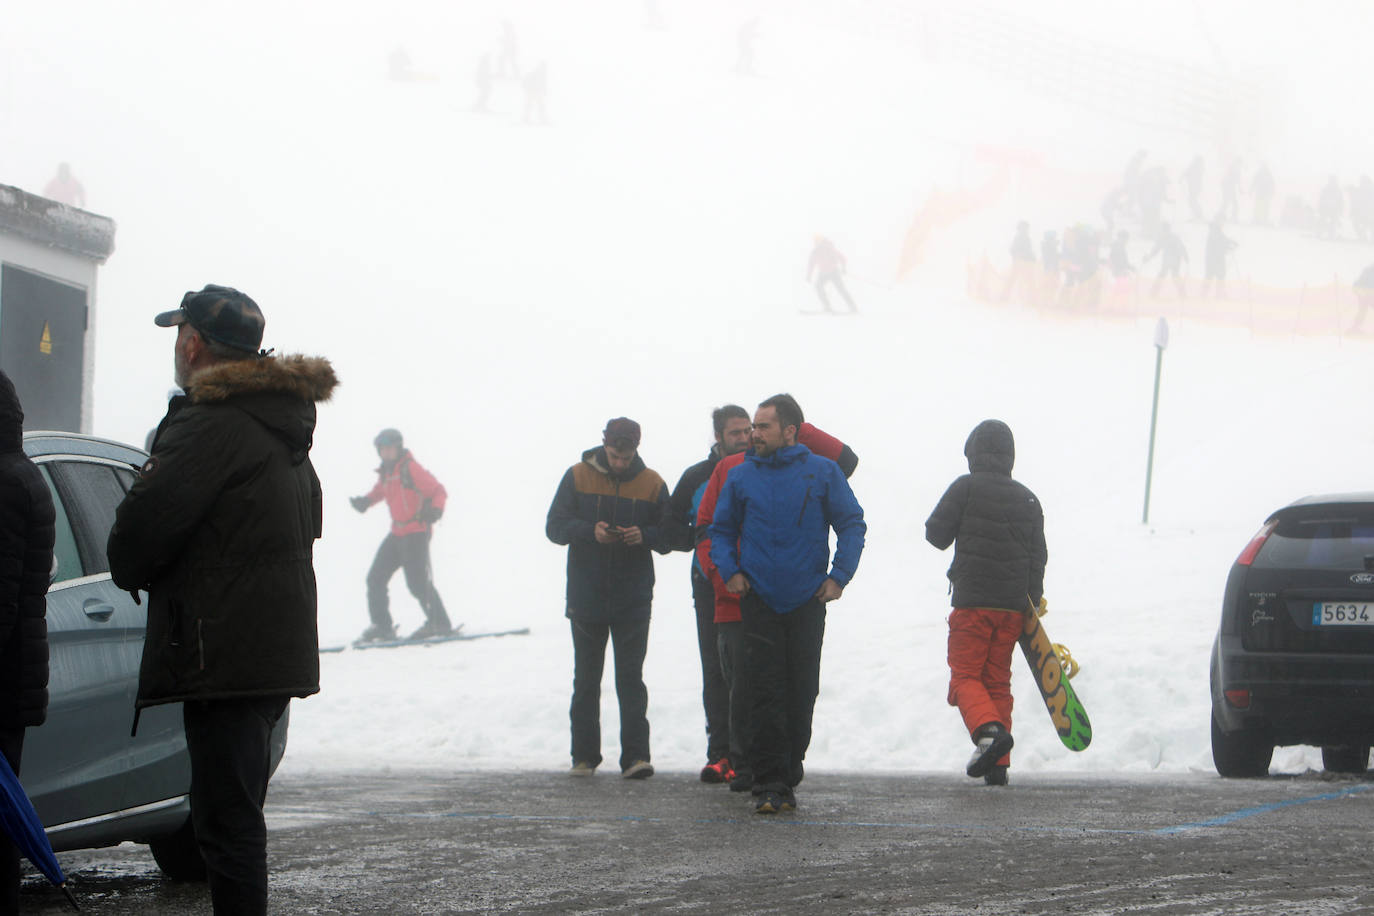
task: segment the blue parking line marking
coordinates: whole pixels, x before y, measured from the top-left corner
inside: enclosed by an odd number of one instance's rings
[[[1192,830],[1225,825],[1243,819],[1260,815],[1292,806],[1316,802],[1334,800],[1348,797],[1356,793],[1369,790],[1374,787],[1368,784],[1362,784],[1349,787],[1340,791],[1293,799],[1242,809],[1207,820],[1156,829],[1148,832],[1158,835],[1170,835]]]

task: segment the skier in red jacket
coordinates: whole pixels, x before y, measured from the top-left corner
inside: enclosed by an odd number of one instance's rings
[[[349,503],[361,513],[380,501],[385,501],[392,518],[391,530],[381,544],[367,576],[367,594],[371,625],[363,632],[360,642],[396,639],[396,630],[389,611],[388,582],[398,569],[403,569],[408,589],[415,597],[426,615],[426,622],[408,638],[421,639],[451,634],[453,628],[433,581],[429,547],[433,525],[442,516],[446,501],[446,489],[404,449],[401,432],[386,428],[373,440],[381,461],[377,482],[368,494],[351,498]]]

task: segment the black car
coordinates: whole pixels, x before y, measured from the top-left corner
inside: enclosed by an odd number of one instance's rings
[[[1235,562],[1227,582],[1220,625],[1211,660],[1211,745],[1216,770],[1224,777],[1266,776],[1275,745],[1319,745],[1328,772],[1364,773],[1374,738],[1374,493],[1308,496],[1272,514]]]

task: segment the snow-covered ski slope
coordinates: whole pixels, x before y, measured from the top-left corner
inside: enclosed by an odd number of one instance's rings
[[[39,89],[0,97],[8,117],[48,127],[0,154],[9,181],[39,188],[58,159],[71,159],[95,210],[118,220],[117,251],[101,272],[95,432],[137,442],[158,417],[171,372],[171,341],[149,318],[203,282],[233,283],[256,297],[268,316],[266,346],[330,356],[344,384],[321,413],[314,455],[327,496],[326,536],[317,549],[322,643],[346,643],[367,625],[362,578],[386,526],[379,510],[359,518],[345,499],[370,487],[375,430],[394,425],[452,496],[433,543],[436,581],[453,618],[475,631],[530,626],[530,637],[322,657],[323,693],[294,706],[287,771],[388,767],[560,768],[566,765],[572,649],[562,609],[565,553],[543,538],[544,515],[559,478],[611,416],[630,415],[644,424],[643,458],[670,483],[708,448],[710,408],[790,390],[813,421],[851,443],[862,459],[853,483],[871,528],[856,581],[830,612],[810,769],[961,770],[969,749],[956,712],[945,704],[946,555],[923,542],[923,521],[948,483],[964,470],[963,438],[984,417],[1005,419],[1018,437],[1016,475],[1040,495],[1048,518],[1047,629],[1083,666],[1074,684],[1095,726],[1090,750],[1064,751],[1018,658],[1015,768],[1050,770],[1209,769],[1207,661],[1228,565],[1269,510],[1305,493],[1370,487],[1369,339],[1253,336],[1245,329],[1175,321],[1165,358],[1150,526],[1140,524],[1154,354],[1154,317],[1119,321],[969,303],[963,267],[985,250],[1003,258],[1017,218],[1041,231],[1094,217],[1111,180],[1139,147],[1177,173],[1203,145],[1185,136],[1137,134],[948,60],[931,61],[854,18],[786,3],[660,3],[668,29],[646,29],[639,3],[406,3],[326,20],[291,8],[235,6],[233,16],[169,12],[168,35],[128,33],[117,54],[101,35],[125,28],[119,15],[92,4],[77,31],[40,9],[3,41],[7,66]],[[671,772],[704,763],[700,678],[685,554],[660,559],[647,673],[655,766]],[[1374,252],[1237,227],[1239,269],[1275,286],[1353,275]],[[487,115],[469,114],[477,57],[495,49],[503,17],[518,28],[522,70],[548,60],[550,126],[523,126],[518,85],[499,80]],[[930,237],[917,268],[893,282],[907,230],[932,190],[980,192],[998,181],[997,156],[1011,152],[1044,162],[1044,171],[1013,170],[985,204]],[[857,318],[799,316],[815,302],[802,277],[813,233],[830,235],[848,256]],[[754,78],[733,75],[738,28],[759,15]],[[386,82],[386,56],[401,45],[432,82]],[[399,576],[392,582],[393,608],[403,631],[421,622]],[[602,703],[606,755],[615,760],[617,717],[609,674]],[[204,41],[252,60],[253,67],[205,67]],[[1316,765],[1311,749],[1277,753],[1283,770]],[[33,49],[46,33],[72,51],[58,62]],[[1199,266],[1202,227],[1184,227]]]

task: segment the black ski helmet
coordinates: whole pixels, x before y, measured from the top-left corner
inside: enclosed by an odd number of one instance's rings
[[[391,428],[387,428],[378,433],[374,440],[374,448],[379,450],[384,446],[393,445],[399,448],[403,446],[403,439],[402,434],[398,430]]]

